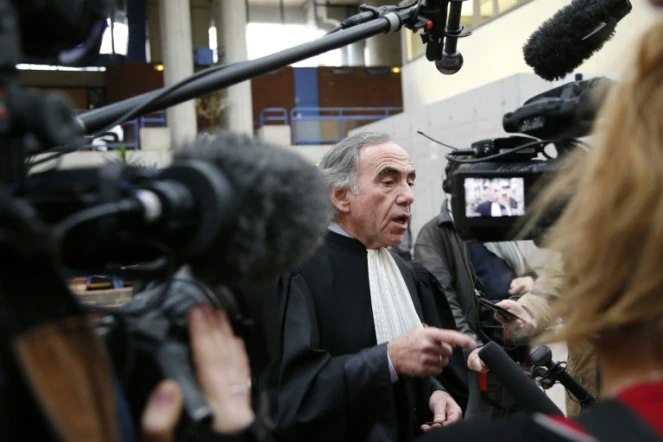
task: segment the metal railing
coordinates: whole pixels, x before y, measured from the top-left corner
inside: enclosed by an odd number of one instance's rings
[[[398,107],[295,107],[288,112],[283,108],[265,108],[259,114],[259,119],[255,125],[257,129],[267,124],[279,124],[290,125],[292,145],[315,145],[336,143],[347,136],[348,131],[374,121],[380,120],[396,114],[402,112],[402,108]]]
[[[257,123],[257,128],[263,127],[267,123],[273,122],[280,123],[284,125],[288,125],[288,113],[285,108],[273,107],[262,109],[259,114],[259,119]]]
[[[79,149],[101,150],[105,149],[110,150],[122,147],[127,149],[140,150],[140,129],[147,127],[166,127],[166,116],[165,111],[157,111],[142,117],[132,120],[127,121],[119,125],[123,131],[123,140],[116,142],[105,142],[101,145],[90,144],[82,145]],[[85,111],[75,111],[78,113]]]
[[[316,145],[336,143],[346,137],[349,131],[365,124],[383,119],[402,112],[402,108],[398,107],[296,107],[289,110],[278,107],[271,107],[260,110],[258,121],[254,123],[256,129],[272,124],[290,125],[291,131],[291,141],[293,145]],[[164,111],[158,111],[142,117],[122,123],[123,135],[123,140],[119,142],[107,142],[100,146],[90,144],[80,147],[80,149],[100,150],[104,148],[110,150],[122,147],[129,149],[140,149],[140,129],[147,127],[166,127],[166,116]]]

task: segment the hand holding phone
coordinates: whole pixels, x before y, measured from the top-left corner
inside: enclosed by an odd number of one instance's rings
[[[491,301],[485,298],[479,298],[479,303],[484,306],[503,316],[505,318],[510,321],[520,320],[524,322],[524,320],[511,312],[497,305]]]

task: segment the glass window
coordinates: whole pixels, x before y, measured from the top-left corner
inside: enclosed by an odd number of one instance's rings
[[[121,55],[127,55],[129,32],[128,27],[125,23],[115,22],[112,25],[113,30],[111,35],[111,23],[109,18],[107,21],[108,25],[103,34],[100,52],[102,54],[111,54],[113,53]]]
[[[246,28],[247,54],[249,61],[310,41],[317,39],[325,35],[326,31],[305,25],[289,24],[259,23],[248,23]],[[341,66],[343,57],[341,49],[335,49],[311,58],[306,59],[292,65],[294,67]],[[216,30],[214,26],[210,33],[210,39],[211,47],[217,48]]]

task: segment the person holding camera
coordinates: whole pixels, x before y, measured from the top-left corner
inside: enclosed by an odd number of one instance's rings
[[[214,418],[211,428],[193,438],[192,441],[207,442],[268,442],[273,441],[261,418],[257,418],[251,406],[251,392],[249,364],[243,341],[235,335],[226,314],[220,310],[213,311],[208,305],[201,305],[193,308],[188,315],[188,325],[191,342],[191,349],[197,377],[203,392],[213,410]],[[150,397],[143,413],[141,422],[142,442],[174,442],[174,433],[180,419],[183,401],[182,390],[175,381],[167,379],[159,383]]]
[[[593,133],[593,147],[587,152],[579,150],[571,154],[566,165],[538,198],[535,222],[550,204],[567,203],[564,212],[549,231],[545,246],[564,257],[564,271],[561,277],[561,290],[551,312],[552,317],[562,317],[563,325],[543,337],[542,342],[567,342],[569,346],[588,341],[594,346],[601,379],[599,402],[573,420],[536,414],[499,422],[464,424],[433,431],[423,437],[421,442],[478,440],[487,435],[493,435],[492,440],[525,441],[597,441],[644,442],[663,440],[663,274],[663,197],[663,124],[660,111],[663,104],[663,20],[659,20],[653,27],[645,32],[635,52],[635,62],[621,83],[617,85],[600,111]],[[535,325],[529,321],[521,324],[523,328]]]
[[[509,332],[516,336],[530,339],[544,333],[546,329],[552,326],[556,323],[557,318],[552,315],[553,304],[557,302],[559,294],[563,291],[563,264],[560,256],[554,255],[547,264],[540,278],[538,278],[530,292],[524,295],[517,300],[506,300],[497,304],[521,319],[512,320],[496,312],[495,318],[502,323]],[[582,341],[568,346],[568,354],[567,365],[569,373],[588,391],[595,397],[598,391],[599,375],[596,363],[596,357],[593,345],[588,341]],[[576,416],[582,411],[577,398],[567,395],[566,400],[566,416]]]
[[[433,273],[437,278],[452,309],[458,329],[477,341],[479,347],[492,339],[505,347],[516,362],[526,363],[527,347],[505,335],[502,326],[493,316],[493,312],[480,306],[477,294],[494,302],[513,296],[519,296],[529,292],[537,275],[530,267],[515,242],[481,244],[468,244],[461,239],[455,228],[450,199],[446,198],[442,206],[440,213],[421,228],[414,247],[414,259]],[[479,415],[488,418],[498,418],[520,412],[520,408],[498,380],[490,373],[478,356],[478,348],[466,354],[468,368],[479,373],[481,378],[482,400],[479,407]],[[449,177],[454,171],[453,163],[448,171]]]

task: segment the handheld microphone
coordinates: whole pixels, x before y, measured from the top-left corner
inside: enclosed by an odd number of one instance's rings
[[[596,398],[586,389],[581,385],[568,373],[563,365],[552,360],[552,351],[546,346],[537,346],[530,350],[530,358],[535,367],[534,374],[541,377],[541,386],[546,389],[552,387],[557,380],[565,387],[567,391],[575,397],[580,403],[582,408],[587,408],[596,402]]]
[[[617,23],[632,11],[632,6],[629,0],[573,0],[573,2],[560,10],[550,19],[545,22],[532,34],[523,48],[524,59],[539,77],[549,81],[563,78],[572,72],[602,47],[614,34]]]
[[[185,149],[175,151],[172,166],[157,172],[111,163],[100,169],[73,170],[30,177],[14,193],[27,199],[41,217],[59,227],[63,265],[86,273],[102,271],[111,263],[124,266],[154,261],[167,255],[177,265],[190,264],[194,275],[208,284],[222,283],[227,284],[270,279],[296,267],[321,243],[332,216],[326,177],[320,170],[295,153],[233,133],[226,133],[207,139],[199,139]]]
[[[479,350],[479,357],[484,363],[498,378],[525,412],[530,413],[538,413],[560,415],[564,415],[561,411],[536,385],[518,366],[506,353],[500,346],[493,342],[490,342]]]
[[[445,75],[452,75],[457,73],[463,66],[463,58],[461,53],[457,51],[457,41],[463,29],[461,22],[462,4],[464,0],[451,0],[448,15],[448,21],[446,29],[446,35],[442,57],[434,62],[439,72]]]

